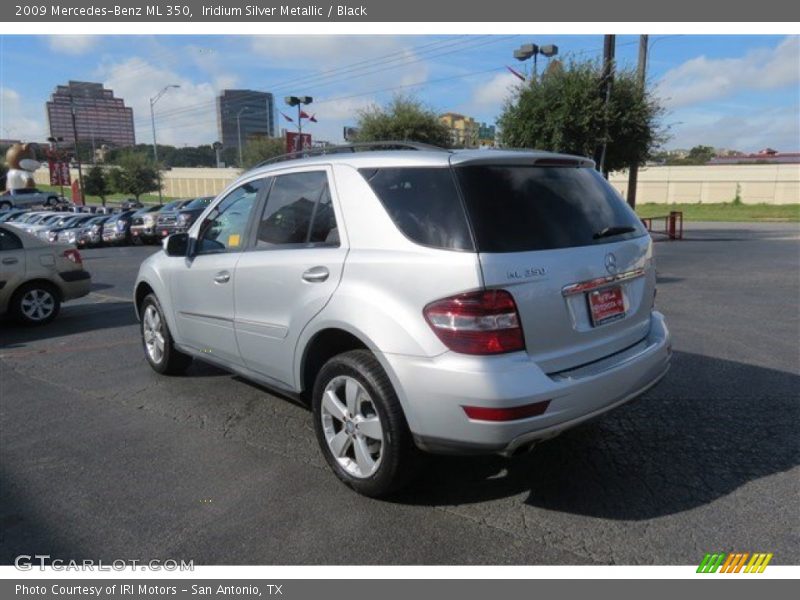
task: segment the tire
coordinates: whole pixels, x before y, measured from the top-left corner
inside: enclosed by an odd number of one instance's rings
[[[8,201],[0,201],[0,210],[11,210],[13,207],[12,203]]]
[[[61,302],[59,290],[53,285],[46,282],[32,282],[23,285],[14,293],[10,302],[9,310],[15,321],[27,326],[38,326],[51,322],[59,314]]]
[[[154,294],[150,294],[145,297],[140,306],[140,313],[141,317],[140,330],[145,358],[152,368],[158,373],[168,375],[180,375],[192,364],[192,357],[176,349],[159,302]]]
[[[45,205],[49,207],[53,207],[57,205],[59,199],[55,196],[51,196],[47,198]]]
[[[386,496],[408,484],[417,472],[421,456],[414,443],[403,412],[390,380],[373,354],[366,350],[353,350],[333,357],[322,367],[315,381],[312,402],[315,432],[323,455],[331,468],[340,480],[360,494],[371,497]]]

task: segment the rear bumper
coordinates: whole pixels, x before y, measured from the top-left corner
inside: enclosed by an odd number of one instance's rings
[[[671,354],[670,336],[662,315],[654,311],[648,336],[632,347],[589,365],[557,374],[545,374],[526,354],[518,353],[494,357],[476,357],[447,353],[431,359],[394,355],[384,355],[418,446],[426,451],[453,453],[510,453],[534,442],[552,437],[567,429],[619,406],[635,398],[657,383],[668,371]],[[463,407],[511,408],[549,400],[546,410],[541,415],[510,421],[485,421],[468,418]]]
[[[91,277],[90,273],[84,270],[71,270],[59,273],[59,275],[62,280],[61,288],[63,297],[61,299],[65,301],[82,297],[90,293],[91,287]]]

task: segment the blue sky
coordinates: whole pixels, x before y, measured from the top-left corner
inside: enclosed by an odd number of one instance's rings
[[[516,80],[505,67],[524,68],[510,56],[521,43],[557,44],[561,55],[581,59],[602,57],[602,36],[451,35],[447,36],[189,36],[20,36],[0,35],[0,136],[40,141],[47,136],[44,104],[55,87],[71,79],[102,82],[133,107],[138,142],[151,142],[148,99],[166,84],[180,84],[157,103],[159,141],[178,145],[208,143],[217,139],[214,97],[223,88],[247,88],[271,91],[280,99],[289,94],[313,96],[318,123],[307,125],[314,138],[339,142],[343,125],[354,124],[357,110],[374,103],[384,103],[396,92],[412,93],[437,111],[459,111],[493,123]],[[672,134],[666,148],[687,148],[699,143],[754,152],[767,145],[784,151],[800,151],[800,36],[653,35],[647,80],[669,109],[663,120]],[[617,59],[620,66],[636,66],[639,36],[617,36]]]

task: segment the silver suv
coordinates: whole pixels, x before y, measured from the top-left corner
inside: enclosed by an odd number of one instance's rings
[[[248,171],[214,200],[187,233],[169,236],[162,251],[143,262],[134,290],[146,359],[158,373],[179,374],[197,357],[310,402],[319,446],[335,474],[359,493],[376,497],[398,489],[419,469],[421,452],[514,454],[637,397],[660,380],[668,368],[672,349],[663,316],[654,310],[655,270],[651,238],[635,214],[585,158],[530,151],[452,151],[397,144],[394,150],[353,146],[329,154],[275,162]]]

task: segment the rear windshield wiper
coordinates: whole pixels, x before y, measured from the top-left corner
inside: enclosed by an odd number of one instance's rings
[[[599,239],[613,236],[626,233],[631,233],[637,230],[632,226],[609,226],[611,227],[606,227],[601,230],[593,235],[593,239]]]

